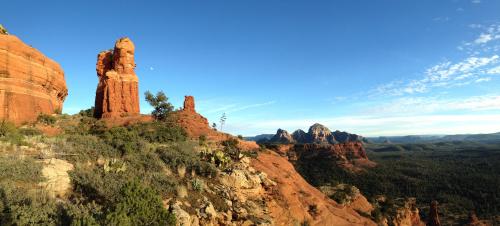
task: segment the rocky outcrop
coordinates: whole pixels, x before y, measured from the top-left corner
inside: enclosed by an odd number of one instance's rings
[[[379,220],[378,224],[384,226],[392,225],[397,226],[425,226],[426,224],[422,221],[420,217],[419,210],[416,206],[416,198],[396,199],[389,203],[388,200],[385,196],[379,196],[375,198],[374,206],[380,211],[380,209],[386,209],[385,215],[382,216],[382,219],[377,219]]]
[[[4,119],[18,124],[36,121],[39,114],[52,114],[62,112],[63,104],[68,92],[63,71],[58,63],[50,59],[37,50],[24,43],[17,37],[12,35],[0,34],[0,119]]]
[[[441,225],[438,212],[438,202],[436,201],[432,201],[430,205],[430,207],[428,219],[427,225],[430,226],[441,226]]]
[[[208,119],[197,113],[195,109],[195,101],[193,96],[185,96],[184,105],[184,109],[174,112],[174,117],[177,121],[180,126],[187,132],[190,137],[197,138],[200,136],[208,136],[212,135],[215,131],[209,127]]]
[[[355,210],[348,206],[343,206],[330,199],[321,192],[306,182],[297,172],[292,164],[287,159],[280,156],[275,153],[260,153],[257,159],[252,160],[251,164],[253,168],[266,174],[268,178],[278,184],[266,190],[265,196],[267,201],[266,205],[268,208],[269,214],[273,220],[275,225],[298,225],[307,223],[311,225],[376,225],[373,221],[358,214]]]
[[[294,143],[295,141],[292,137],[287,131],[282,129],[278,129],[276,134],[269,140],[269,142],[274,143],[287,144]]]
[[[207,139],[212,141],[219,142],[227,140],[231,138],[236,139],[235,137],[229,134],[220,132],[215,130],[209,126],[208,120],[200,114],[196,112],[195,105],[195,101],[193,96],[185,96],[184,104],[184,108],[180,110],[173,112],[172,117],[176,120],[177,124],[185,130],[187,134],[190,138],[197,139],[203,136]],[[259,147],[255,142],[249,141],[239,140],[239,148],[246,150],[258,149]]]
[[[374,208],[368,201],[361,193],[359,189],[354,186],[346,184],[339,184],[335,186],[323,186],[319,187],[319,190],[329,197],[336,201],[338,203],[344,206],[347,206],[359,212],[362,212],[369,215]]]
[[[183,111],[195,113],[196,112],[195,110],[195,106],[194,97],[192,96],[185,96],[184,104],[183,109]]]
[[[42,175],[46,180],[40,183],[41,186],[47,190],[49,195],[53,197],[64,197],[71,188],[71,182],[70,177],[68,173],[70,171],[74,168],[72,164],[64,160],[52,158],[51,159],[47,159],[42,162],[43,164]]]
[[[134,59],[135,46],[129,38],[121,38],[116,42],[113,50],[104,51],[99,53],[97,59],[96,69],[99,80],[98,86],[96,91],[94,117],[98,118],[117,118],[131,116],[137,116],[140,114],[138,88],[138,78],[134,70],[136,66]]]
[[[322,162],[332,167],[339,167],[346,170],[354,172],[358,172],[370,167],[377,165],[368,159],[366,152],[361,142],[346,142],[348,143],[328,144],[298,144],[291,146],[289,150],[285,151],[282,150],[294,164],[301,165],[309,165],[309,168],[323,167],[326,165],[318,165],[317,162]],[[318,172],[323,170],[318,168]]]

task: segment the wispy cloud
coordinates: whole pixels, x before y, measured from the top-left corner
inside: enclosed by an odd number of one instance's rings
[[[470,85],[482,82],[488,82],[494,80],[488,75],[495,74],[500,74],[500,58],[498,54],[500,50],[500,24],[496,23],[491,25],[473,24],[468,26],[473,29],[480,29],[479,35],[471,41],[462,43],[457,49],[465,52],[468,56],[458,61],[446,60],[428,68],[421,73],[420,78],[390,81],[375,88],[370,92],[370,96],[400,96],[427,93],[440,89],[445,89],[455,87]]]
[[[225,112],[231,113],[246,110],[248,109],[262,107],[274,104],[277,102],[275,101],[267,101],[269,102],[253,104],[237,107],[228,110]]]
[[[470,84],[474,81],[487,81],[492,80],[480,77],[491,72],[496,72],[490,67],[499,63],[500,63],[499,57],[497,54],[489,57],[479,57],[471,56],[457,63],[453,63],[450,61],[446,61],[433,66],[427,69],[423,74],[423,78],[406,81],[396,80],[376,87],[372,92],[375,95],[379,95],[400,96],[410,94],[414,94],[425,93],[431,91],[436,87],[447,88],[466,85]]]
[[[475,4],[477,4],[481,3],[481,0],[472,0],[471,2]]]
[[[275,101],[269,101],[261,103],[247,104],[238,104],[234,103],[228,104],[222,104],[218,103],[216,104],[212,103],[215,101],[202,101],[201,100],[200,105],[202,105],[201,110],[203,113],[207,114],[224,113],[222,112],[229,113],[233,113],[251,109],[256,108],[262,107],[274,104],[277,102]]]
[[[490,94],[488,95],[475,96],[464,98],[427,97],[406,97],[398,98],[383,104],[377,105],[377,106],[365,109],[362,113],[369,115],[409,115],[407,114],[416,115],[434,113],[440,113],[460,110],[462,112],[474,112],[492,110],[500,110],[500,95]]]

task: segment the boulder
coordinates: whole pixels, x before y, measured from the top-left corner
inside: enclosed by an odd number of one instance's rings
[[[64,197],[71,188],[71,181],[68,172],[74,169],[72,164],[64,160],[52,158],[50,159],[43,160],[42,176],[46,179],[45,181],[40,183],[41,186],[47,190],[50,196],[55,197]]]
[[[139,105],[138,82],[138,78],[134,70],[136,66],[134,59],[135,46],[129,38],[121,38],[116,42],[113,51],[109,50],[98,53],[96,69],[99,80],[98,86],[96,90],[94,117],[98,118],[116,118],[134,116],[138,116],[140,113]]]
[[[0,109],[0,119],[4,119],[18,124],[36,121],[40,114],[52,114],[61,112],[63,107],[63,103],[68,93],[66,85],[64,73],[59,64],[47,57],[38,50],[27,45],[14,35],[6,35],[6,31],[0,34],[0,103],[2,107]]]

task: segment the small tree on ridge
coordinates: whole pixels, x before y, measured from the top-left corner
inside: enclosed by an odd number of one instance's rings
[[[165,121],[173,110],[174,108],[172,104],[168,101],[168,97],[165,95],[163,91],[160,91],[155,95],[148,91],[145,92],[145,97],[146,101],[155,109],[151,113],[155,120],[161,121]]]

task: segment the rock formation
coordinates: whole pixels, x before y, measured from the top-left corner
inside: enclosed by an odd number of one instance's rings
[[[279,129],[272,139],[268,140],[263,140],[262,143],[266,143],[285,144],[293,143],[304,144],[310,143],[323,144],[333,144],[351,142],[361,142],[363,138],[358,135],[345,132],[338,131],[332,132],[326,126],[316,123],[310,127],[307,133],[299,129],[292,133],[291,137],[286,130]]]
[[[193,112],[193,113],[197,112],[195,110],[195,106],[194,97],[192,96],[185,96],[184,107],[183,106],[183,111],[189,112]]]
[[[322,125],[318,123],[316,123],[309,128],[308,135],[308,141],[303,143],[333,143],[331,131],[325,126]]]
[[[287,144],[294,143],[295,141],[292,137],[287,131],[282,129],[278,129],[276,135],[273,136],[273,137],[268,141],[272,143],[276,143]]]
[[[0,103],[2,107],[0,109],[0,119],[4,119],[18,124],[36,121],[39,114],[49,114],[58,113],[62,111],[64,101],[68,93],[63,70],[58,63],[50,59],[37,50],[24,43],[18,38],[12,35],[7,35],[6,31],[0,33]]]
[[[116,118],[128,116],[136,116],[140,114],[138,88],[138,78],[134,70],[136,66],[134,59],[134,55],[135,47],[132,41],[128,38],[120,38],[115,44],[114,50],[109,50],[98,53],[96,69],[99,80],[98,86],[96,91],[94,117],[99,118]]]
[[[307,133],[299,129],[290,135],[286,130],[278,129],[277,133],[270,139],[258,142],[263,144],[270,143],[273,148],[277,152],[288,157],[290,161],[302,161],[309,162],[329,160],[333,162],[332,166],[339,166],[342,168],[353,171],[359,171],[366,167],[371,167],[376,164],[370,161],[367,156],[362,141],[362,137],[358,135],[339,131],[331,132],[326,126],[316,123],[310,127]]]
[[[292,133],[292,136],[295,141],[306,141],[307,139],[307,133],[304,131],[300,129],[296,130],[296,131]]]
[[[407,198],[405,199],[395,199],[389,208],[393,210],[389,215],[384,216],[379,223],[379,225],[386,226],[390,225],[401,226],[427,226],[421,219],[419,214],[419,210],[416,206],[416,198]],[[386,196],[381,196],[377,198],[376,197],[376,201],[375,205],[380,207],[380,205],[386,206],[388,205]]]
[[[430,226],[440,226],[441,224],[439,219],[438,210],[438,202],[436,201],[432,201],[431,203],[429,212],[428,221],[427,225]]]
[[[268,190],[266,196],[268,211],[274,222],[272,225],[299,225],[302,223],[308,223],[308,225],[336,225],[340,226],[345,225],[377,225],[371,220],[361,215],[349,206],[342,206],[330,199],[323,193],[306,182],[302,176],[297,172],[292,164],[284,158],[273,152],[267,153],[260,153],[257,158],[252,160],[251,164],[253,168],[266,174],[268,178],[275,182],[277,185]]]
[[[185,96],[184,105],[183,109],[178,111],[174,112],[174,115],[179,125],[187,132],[189,136],[196,138],[200,136],[208,136],[214,132],[209,126],[208,119],[197,113],[195,109],[195,102],[193,96]]]
[[[302,165],[309,165],[312,167],[316,167],[315,163],[318,163],[319,161],[326,162],[332,166],[330,167],[337,167],[354,172],[358,172],[367,167],[371,167],[375,166],[375,163],[369,160],[366,154],[366,152],[361,142],[345,142],[347,143],[329,144],[297,144],[290,147],[286,154],[292,162]],[[319,167],[318,170],[322,171]]]

